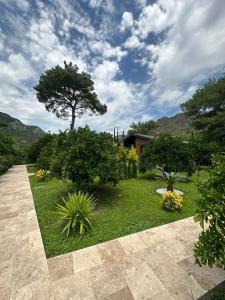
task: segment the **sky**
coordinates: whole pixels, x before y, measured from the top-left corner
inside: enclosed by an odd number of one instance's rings
[[[52,0],[45,1],[35,0],[0,0],[0,111],[7,113],[27,124],[40,126],[43,130],[55,132],[68,128],[70,121],[58,119],[54,114],[46,111],[44,105],[38,102],[33,87],[38,83],[40,75],[46,70],[57,65],[63,66],[64,60],[77,64],[80,70],[91,74],[99,100],[107,105],[108,111],[104,116],[93,116],[85,115],[80,119],[76,121],[76,126],[83,126],[87,124],[95,130],[112,131],[115,126],[123,130],[127,130],[132,122],[144,121],[173,115],[180,111],[180,103],[189,100],[197,88],[201,87],[209,78],[215,77],[225,70],[225,0],[160,0],[156,1],[136,0]]]

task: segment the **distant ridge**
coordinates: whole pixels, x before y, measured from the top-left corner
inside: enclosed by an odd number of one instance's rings
[[[192,122],[191,118],[186,117],[185,114],[181,113],[179,113],[174,116],[170,117],[164,117],[158,120],[158,122],[159,126],[156,129],[156,133],[166,132],[182,134],[186,134],[190,133],[192,129],[191,126],[191,122]]]
[[[1,112],[0,113],[0,132],[5,133],[10,135],[15,139],[16,145],[20,148],[28,147],[30,145],[35,141],[41,136],[45,134],[45,132],[40,128],[38,126],[28,125],[23,124],[20,120],[16,119],[5,113]]]

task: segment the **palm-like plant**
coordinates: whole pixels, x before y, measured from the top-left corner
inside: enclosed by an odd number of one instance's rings
[[[57,214],[59,217],[59,223],[62,227],[62,232],[66,232],[67,238],[70,233],[77,233],[82,236],[85,232],[92,229],[91,219],[95,206],[94,198],[86,193],[86,194],[79,191],[73,194],[69,194],[68,199],[63,199],[64,205],[57,204]]]
[[[173,187],[176,182],[180,179],[179,173],[171,172],[166,172],[161,170],[162,172],[162,174],[158,176],[162,179],[167,183],[167,191],[173,191]]]

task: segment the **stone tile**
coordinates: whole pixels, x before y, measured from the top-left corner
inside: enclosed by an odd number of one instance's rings
[[[123,276],[122,272],[120,270],[119,266],[111,266],[107,266],[103,265],[91,269],[91,276],[92,286],[94,294],[97,299],[103,299],[103,298],[119,291],[127,286],[127,283]],[[108,264],[112,264],[110,263],[105,263]]]
[[[64,277],[68,277],[74,274],[73,263],[73,257],[71,253],[70,253],[68,254],[67,254],[53,258],[51,258],[47,260],[48,264],[48,268],[51,276],[51,278],[53,281],[61,279]]]
[[[4,300],[10,299],[11,290],[12,272],[12,260],[8,260],[8,261],[1,262],[0,267],[0,299],[6,299]]]
[[[99,252],[97,247],[95,246],[90,247],[86,248],[73,252],[73,260],[74,272],[78,272],[86,269],[90,269],[91,268],[102,264],[102,260]]]
[[[101,299],[108,300],[134,300],[134,298],[128,286],[110,295],[103,298]]]
[[[225,271],[221,269],[216,267],[210,268],[206,266],[199,267],[195,262],[193,257],[191,257],[179,262],[179,266],[181,266],[185,272],[194,278],[204,290],[208,291],[209,290],[220,284],[221,282],[225,281]]]
[[[103,263],[107,262],[112,263],[117,263],[120,267],[121,269],[125,269],[132,266],[128,259],[126,253],[118,241],[119,240],[113,240],[108,242],[107,242],[97,245],[101,258]]]
[[[131,235],[125,236],[117,239],[117,240],[120,244],[124,250],[127,255],[131,254],[138,251],[145,249],[147,247],[145,243],[143,241],[139,236],[138,234],[133,234]]]
[[[53,282],[55,300],[73,300],[71,299],[78,300],[82,299],[90,300],[88,299],[93,300],[95,299],[91,284],[90,274],[89,272],[85,270],[85,271],[75,273],[74,275],[69,277],[65,277],[59,280]]]
[[[26,246],[16,251],[13,257],[13,276],[12,280],[14,281],[16,289],[28,285],[34,281],[41,279],[42,277],[47,275],[48,274],[48,270],[45,256],[43,252],[41,251],[35,251]]]
[[[32,282],[31,286],[32,294],[32,300],[54,300],[54,296],[53,289],[50,279],[50,276],[47,276],[37,281]]]
[[[148,264],[154,272],[170,295],[176,299],[192,299],[193,292],[192,291],[192,286],[193,286],[196,291],[197,287],[201,288],[193,278],[193,282],[189,281],[189,275],[178,265],[174,259],[170,257],[167,253],[161,250],[156,252],[153,248],[149,248],[144,250],[142,254]],[[191,285],[189,283],[193,284]]]
[[[165,289],[162,284],[158,278],[148,265],[147,263],[142,262],[142,263],[136,266],[129,269],[123,270],[123,274],[133,295],[135,299],[151,299],[157,294],[165,292]]]

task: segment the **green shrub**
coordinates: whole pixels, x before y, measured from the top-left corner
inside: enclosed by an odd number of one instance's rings
[[[59,222],[62,227],[62,232],[66,232],[67,237],[73,233],[77,233],[82,236],[87,231],[92,229],[91,218],[92,217],[95,205],[93,197],[87,194],[80,192],[75,193],[70,195],[66,200],[64,198],[64,205],[58,204],[57,209],[57,213],[59,217]]]
[[[120,174],[119,163],[116,157],[117,153],[117,147],[113,143],[111,135],[107,133],[97,133],[91,130],[87,127],[83,128],[79,128],[71,132],[64,132],[59,134],[56,139],[52,158],[50,170],[60,178],[68,178],[72,180],[72,182],[76,183],[78,189],[86,189],[90,184],[94,182],[95,178],[99,177],[100,182],[105,183],[107,182],[116,184],[120,178]]]
[[[54,135],[48,133],[43,136],[39,138],[39,140],[35,142],[28,148],[27,153],[28,162],[31,163],[36,163],[39,156],[42,150],[48,143],[52,142]]]
[[[169,191],[168,191],[163,194],[163,206],[166,210],[171,211],[176,211],[181,209],[182,208],[183,198],[182,196],[175,192]]]
[[[37,159],[37,163],[36,164],[38,169],[42,169],[49,170],[50,168],[51,161],[52,157],[53,149],[53,143],[51,140],[48,144],[43,147]]]
[[[209,179],[199,185],[199,190],[202,196],[197,202],[197,211],[195,217],[195,221],[200,223],[204,231],[199,235],[199,239],[195,246],[194,251],[196,262],[200,265],[207,265],[211,267],[215,264],[225,270],[225,153],[221,153],[213,156]],[[205,230],[204,226],[205,222],[208,226]]]
[[[14,156],[10,155],[0,155],[0,175],[4,174],[13,164],[15,159]]]

